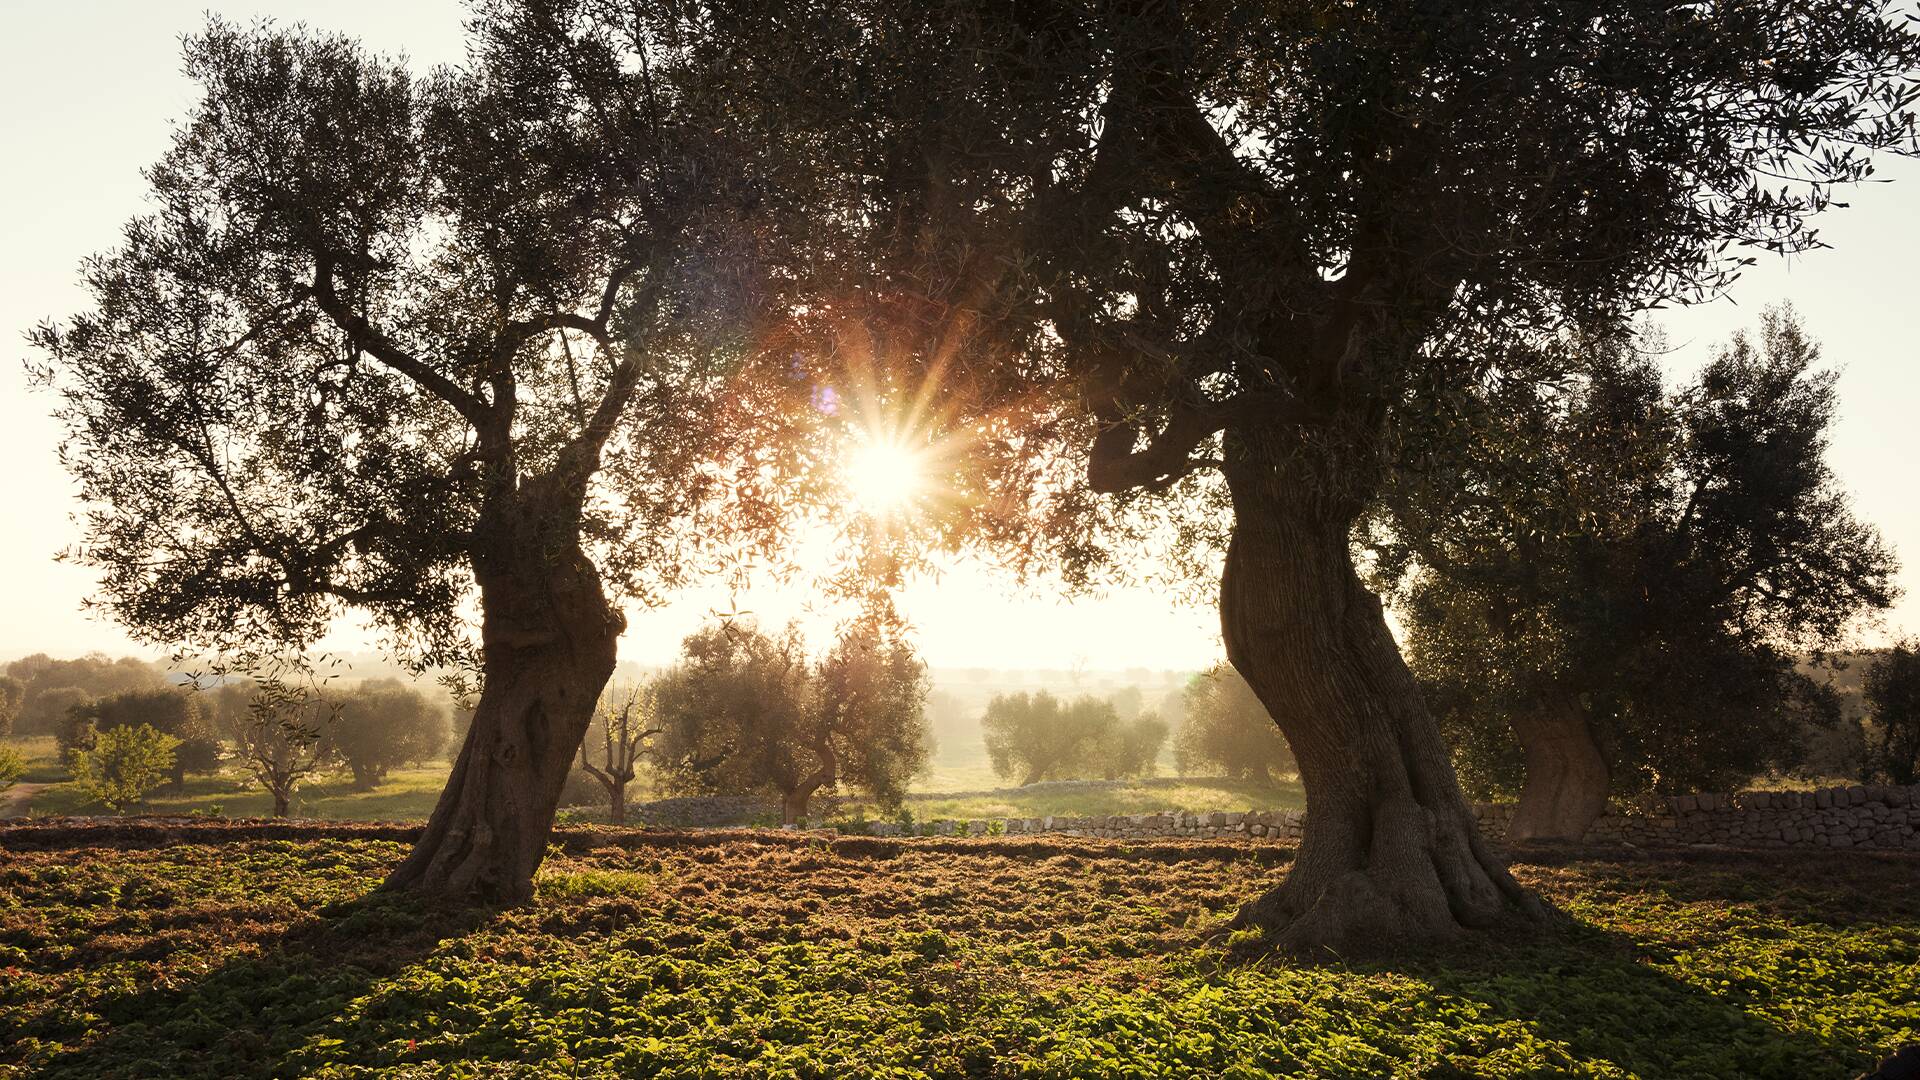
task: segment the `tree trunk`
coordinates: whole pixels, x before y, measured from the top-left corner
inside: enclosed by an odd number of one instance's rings
[[[290,797],[288,793],[277,790],[273,792],[273,808],[272,815],[276,818],[287,818],[290,811]]]
[[[1284,490],[1270,472],[1229,470],[1236,517],[1222,581],[1221,620],[1228,657],[1275,718],[1295,753],[1307,800],[1307,826],[1298,854],[1284,883],[1241,908],[1234,926],[1261,926],[1280,949],[1348,954],[1399,942],[1439,941],[1514,919],[1542,920],[1545,906],[1518,886],[1478,832],[1435,724],[1386,624],[1381,604],[1355,575],[1349,550],[1349,531],[1357,506]]]
[[[553,524],[522,508],[517,519],[492,525],[501,535],[474,562],[481,595],[484,684],[466,737],[446,786],[419,842],[383,886],[463,902],[517,904],[531,898],[533,876],[543,857],[559,797],[600,695],[611,675],[624,618],[607,602],[597,571],[575,543],[555,549]]]
[[[812,791],[810,787],[803,786],[783,795],[782,802],[783,824],[796,824],[806,819],[808,812]]]
[[[1609,792],[1610,772],[1591,729],[1584,707],[1573,694],[1556,694],[1542,703],[1539,709],[1515,714],[1511,720],[1525,757],[1525,780],[1507,835],[1509,842],[1536,840],[1579,841],[1605,809]]]
[[[626,825],[626,782],[608,785],[610,801],[609,818],[611,823],[617,825]]]
[[[354,763],[349,765],[353,778],[351,788],[358,793],[372,790],[377,784],[373,768],[362,763]]]

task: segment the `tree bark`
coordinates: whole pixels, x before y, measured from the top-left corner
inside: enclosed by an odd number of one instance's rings
[[[543,858],[560,795],[603,688],[612,675],[623,617],[607,600],[596,568],[564,529],[542,517],[537,500],[529,499],[500,521],[485,524],[492,540],[475,559],[475,576],[481,591],[484,684],[468,733],[447,784],[419,842],[383,886],[460,902],[514,904],[531,898],[533,876]]]
[[[1557,694],[1542,703],[1539,709],[1513,715],[1512,723],[1525,757],[1525,780],[1506,838],[1511,842],[1545,840],[1577,842],[1605,810],[1610,786],[1610,770],[1594,736],[1584,707],[1573,694]]]
[[[1352,954],[1396,943],[1437,941],[1511,921],[1543,921],[1548,910],[1517,884],[1479,834],[1437,729],[1387,627],[1381,603],[1362,583],[1352,567],[1348,535],[1358,507],[1349,502],[1287,492],[1269,470],[1246,467],[1228,470],[1236,516],[1221,585],[1222,628],[1228,656],[1275,718],[1295,753],[1307,800],[1307,827],[1296,859],[1284,883],[1242,907],[1233,925],[1262,927],[1278,947],[1295,952]]]
[[[277,790],[272,793],[273,797],[273,807],[272,816],[276,818],[287,818],[290,811],[290,798],[287,793]]]
[[[626,821],[626,782],[608,785],[610,801],[609,818],[611,823],[617,825],[624,825]]]

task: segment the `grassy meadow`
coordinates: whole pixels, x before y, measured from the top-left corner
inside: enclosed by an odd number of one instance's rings
[[[917,820],[1134,814],[1171,810],[1194,812],[1296,809],[1305,804],[1300,787],[1290,779],[1273,784],[1217,778],[1158,777],[1102,787],[1072,788],[1042,785],[1030,790],[1015,788],[995,775],[981,755],[938,759],[915,781],[907,807]],[[437,762],[392,772],[384,782],[370,791],[354,791],[345,775],[324,774],[303,785],[294,803],[293,817],[353,821],[404,821],[424,819],[432,810],[447,776],[447,765]],[[162,788],[150,795],[140,813],[262,818],[271,812],[271,798],[239,767],[230,763],[214,776],[190,775],[181,789]],[[107,813],[67,776],[51,737],[5,739],[29,760],[23,783],[34,787],[8,805],[8,796],[0,793],[0,816],[81,816]],[[847,821],[857,814],[872,820],[894,816],[866,800],[846,798],[826,823]],[[579,821],[604,821],[605,808],[586,804],[570,810]],[[630,789],[631,802],[656,797],[641,781]]]
[[[1304,966],[1266,953],[1258,939],[1217,932],[1235,907],[1282,875],[1287,849],[1184,842],[1140,846],[1092,840],[833,841],[766,833],[640,835],[565,831],[543,870],[535,903],[513,911],[441,912],[368,893],[404,846],[337,827],[296,840],[221,839],[225,825],[189,826],[186,841],[157,849],[99,830],[38,839],[31,824],[0,829],[0,1018],[0,1076],[943,1077],[1557,1077],[1815,1080],[1851,1076],[1920,1029],[1920,861],[1900,856],[1563,854],[1516,870],[1571,917],[1564,929],[1533,938],[1493,937],[1425,954]]]

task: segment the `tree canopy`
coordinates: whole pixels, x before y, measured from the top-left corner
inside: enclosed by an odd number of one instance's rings
[[[1565,382],[1501,381],[1481,393],[1440,402],[1403,428],[1420,455],[1400,470],[1384,496],[1384,536],[1372,548],[1385,587],[1399,589],[1410,662],[1427,686],[1470,788],[1485,794],[1521,790],[1515,834],[1577,839],[1612,793],[1729,789],[1796,762],[1809,717],[1830,725],[1838,713],[1832,694],[1798,666],[1801,657],[1837,648],[1852,621],[1892,603],[1895,561],[1876,531],[1856,517],[1824,454],[1836,406],[1834,374],[1821,368],[1820,351],[1789,310],[1765,314],[1757,340],[1737,335],[1687,386],[1664,388],[1656,351],[1621,338],[1581,343],[1572,356],[1542,361],[1567,371]]]
[[[566,769],[613,665],[623,600],[647,599],[681,578],[690,549],[768,520],[752,508],[783,490],[740,430],[766,413],[755,401],[780,383],[735,379],[740,343],[754,336],[769,259],[760,257],[758,220],[779,206],[782,189],[699,58],[700,30],[676,4],[626,6],[634,32],[616,42],[582,28],[570,4],[480,5],[466,63],[421,74],[338,35],[213,21],[185,42],[186,69],[202,92],[149,177],[153,211],[129,222],[119,245],[85,264],[93,308],[35,333],[67,432],[63,453],[87,507],[77,557],[102,571],[100,606],[141,637],[239,658],[303,649],[349,610],[365,619],[403,660],[474,667],[483,684],[465,749],[426,833],[393,885],[490,900],[527,896]]]
[[[1920,646],[1910,639],[1897,643],[1871,662],[1865,672],[1863,692],[1874,728],[1868,747],[1868,767],[1891,782],[1911,785],[1920,774]]]
[[[685,639],[683,662],[659,676],[653,686],[654,723],[662,730],[650,752],[669,788],[686,791],[740,792],[769,791],[779,797],[785,822],[805,819],[813,794],[846,785],[861,790],[885,806],[898,806],[908,780],[925,766],[929,742],[925,706],[930,690],[925,668],[898,628],[881,619],[860,619],[852,623],[818,664],[810,662],[797,627],[774,637],[741,620],[712,625]]]
[[[1247,777],[1269,782],[1294,769],[1293,755],[1284,738],[1251,686],[1230,664],[1220,663],[1193,679],[1183,692],[1184,714],[1175,739],[1176,764],[1183,774],[1206,766],[1216,767],[1235,777]]]

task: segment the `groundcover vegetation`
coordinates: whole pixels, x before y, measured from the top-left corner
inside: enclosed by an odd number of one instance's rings
[[[769,834],[565,834],[547,863],[534,904],[509,911],[440,911],[371,893],[405,838],[373,829],[285,830],[286,840],[209,824],[163,836],[111,830],[0,829],[0,1076],[1238,1077],[1313,1076],[1846,1077],[1920,1030],[1920,862],[1895,856],[1706,852],[1635,857],[1593,851],[1534,857],[1516,871],[1573,917],[1565,931],[1532,941],[1495,940],[1409,957],[1304,965],[1264,953],[1258,940],[1217,932],[1234,908],[1284,872],[1285,849],[1215,844],[996,839],[898,842]]]

